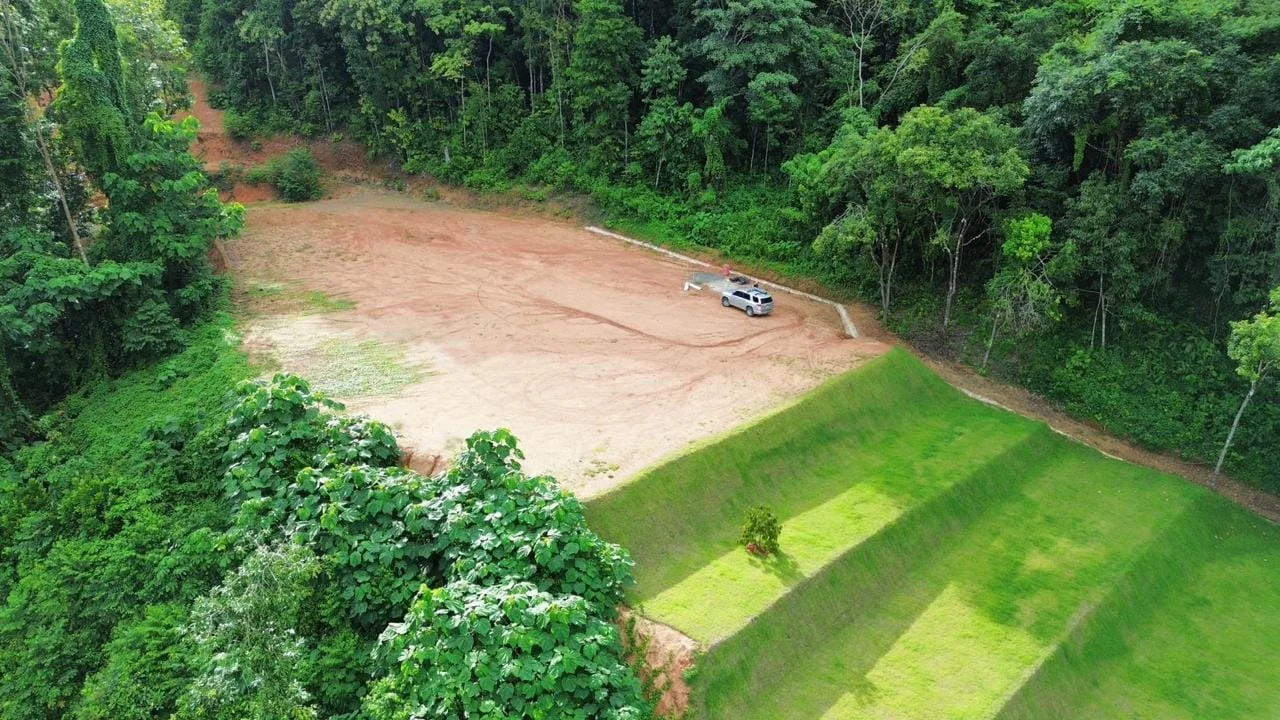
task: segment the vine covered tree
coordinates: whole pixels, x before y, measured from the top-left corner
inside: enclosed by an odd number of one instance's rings
[[[79,160],[91,175],[100,179],[110,172],[118,172],[125,158],[131,152],[136,123],[142,119],[128,103],[125,87],[124,63],[121,57],[115,25],[103,0],[74,0],[76,19],[76,34],[62,49],[58,68],[62,84],[51,110],[74,148]]]

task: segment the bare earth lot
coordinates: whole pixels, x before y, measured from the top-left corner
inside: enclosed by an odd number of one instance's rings
[[[879,341],[846,339],[832,308],[784,295],[772,317],[752,319],[721,307],[715,297],[681,292],[689,266],[550,220],[463,209],[415,200],[400,194],[346,186],[331,199],[303,205],[262,204],[249,209],[246,230],[230,249],[241,301],[257,311],[245,329],[248,347],[274,357],[284,368],[331,379],[339,399],[396,427],[425,470],[434,454],[454,451],[472,430],[507,426],[522,439],[530,471],[551,473],[579,494],[592,495],[691,443],[765,413],[822,381],[888,349]],[[319,291],[320,306],[278,301]]]

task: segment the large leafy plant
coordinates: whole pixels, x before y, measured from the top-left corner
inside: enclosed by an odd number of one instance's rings
[[[425,481],[421,476],[396,468],[380,468],[367,465],[345,465],[325,471],[308,468],[299,473],[289,493],[298,500],[294,512],[296,532],[325,557],[352,617],[368,627],[400,616],[423,582],[422,573],[431,553],[430,536],[424,533],[411,533],[404,522],[407,506],[423,497]]]
[[[648,716],[639,681],[623,661],[617,628],[599,617],[584,598],[546,593],[531,583],[507,581],[486,587],[462,581],[422,593],[403,623],[391,625],[383,636],[385,653],[400,660],[398,669],[374,687],[365,708],[374,720],[397,720],[401,718],[494,720],[516,718],[555,718],[559,720],[637,720]]]
[[[442,575],[485,585],[507,579],[533,582],[539,589],[561,595],[576,595],[585,598],[597,612],[609,617],[622,597],[623,588],[632,580],[630,558],[621,547],[606,542],[588,528],[580,501],[547,477],[529,477],[520,470],[523,455],[514,436],[507,430],[474,433],[467,441],[467,448],[447,474],[432,479],[427,499],[413,506],[407,519],[410,529],[434,533],[433,549]]]
[[[238,397],[227,422],[228,447],[224,459],[228,466],[224,481],[228,496],[239,501],[262,499],[270,501],[271,510],[278,513],[293,509],[297,502],[286,493],[298,472],[307,467],[330,467],[345,464],[360,463],[378,467],[394,466],[401,454],[392,431],[383,424],[364,418],[338,417],[330,412],[343,409],[341,404],[313,391],[306,381],[294,375],[278,374],[269,382],[244,382],[237,390]]]
[[[194,646],[200,671],[182,701],[179,719],[219,720],[252,717],[285,720],[309,720],[316,716],[301,680],[307,642],[296,631],[308,601],[310,582],[320,570],[314,554],[303,546],[286,541],[257,548],[225,582],[195,602],[187,632]]]

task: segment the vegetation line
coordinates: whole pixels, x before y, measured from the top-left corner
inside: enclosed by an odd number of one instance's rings
[[[1124,462],[1131,462],[1125,459],[1107,452],[1090,443],[1086,440],[1056,427],[1048,421],[1038,420],[1045,423],[1055,433],[1091,448],[1107,458]],[[1007,412],[1023,415],[1017,411],[997,401],[963,387],[957,384],[951,384],[967,396],[975,400]]]

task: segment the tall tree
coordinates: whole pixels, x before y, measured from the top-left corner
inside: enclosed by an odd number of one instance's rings
[[[1269,304],[1250,319],[1231,323],[1231,335],[1228,346],[1228,354],[1237,364],[1237,373],[1249,382],[1249,388],[1236,414],[1213,471],[1215,481],[1220,474],[1242,417],[1259,386],[1275,370],[1280,367],[1280,286],[1271,291]]]
[[[5,120],[0,132],[4,133],[5,157],[11,158],[4,167],[7,180],[6,199],[0,205],[16,211],[12,203],[24,202],[21,187],[31,179],[21,168],[27,155],[24,150],[29,141],[37,150],[49,185],[53,190],[64,221],[66,234],[83,262],[88,263],[87,253],[77,225],[77,213],[73,211],[62,164],[58,161],[53,142],[53,129],[39,113],[39,105],[32,97],[53,82],[52,61],[54,54],[47,32],[50,23],[42,22],[35,7],[28,5],[21,7],[7,0],[0,0],[0,49],[4,63],[0,71],[0,102],[5,104]]]
[[[987,284],[988,299],[992,308],[991,329],[981,366],[985,371],[999,329],[1006,326],[1014,337],[1019,337],[1062,318],[1063,287],[1073,274],[1075,257],[1074,246],[1067,244],[1055,248],[1052,237],[1052,219],[1039,213],[1030,213],[1007,221],[1004,230],[1005,241],[1001,247],[998,271]]]
[[[743,107],[754,128],[766,127],[766,135],[790,119],[800,101],[791,89],[798,81],[800,60],[815,53],[815,33],[806,16],[815,6],[808,0],[701,0],[693,14],[704,34],[692,48],[706,63],[709,69],[699,77],[715,101],[721,102],[742,96],[746,101]],[[751,144],[753,163],[757,134],[753,130]]]
[[[631,127],[631,105],[642,44],[642,32],[624,12],[619,0],[577,0],[574,7],[578,18],[569,65],[563,74],[574,115],[576,140],[593,162],[604,170],[621,160],[625,164],[629,159]]]
[[[679,91],[687,72],[681,63],[676,42],[667,35],[657,40],[642,67],[641,88],[647,110],[637,130],[638,149],[648,169],[653,172],[655,189],[661,188],[664,168],[672,176],[679,176],[691,167],[688,161],[692,139],[693,107],[691,103],[679,104]]]
[[[881,168],[896,175],[899,183],[905,187],[920,219],[926,222],[931,244],[947,256],[948,274],[942,323],[944,330],[949,326],[953,302],[958,286],[964,249],[987,234],[1001,201],[1009,198],[1021,189],[1031,170],[1018,152],[1016,130],[972,109],[950,111],[923,105],[909,112],[895,131],[894,142],[886,146],[895,155],[882,159]]]
[[[202,170],[200,162],[187,152],[197,133],[196,119],[187,117],[180,125],[153,114],[147,120],[147,135],[142,138],[138,150],[125,159],[120,173],[109,173],[103,183],[110,202],[107,213],[108,229],[102,239],[104,255],[121,262],[150,262],[164,268],[160,288],[168,303],[153,306],[163,318],[171,313],[185,323],[207,310],[219,287],[208,261],[208,253],[215,241],[234,235],[243,224],[243,208],[237,204],[223,205]]]

